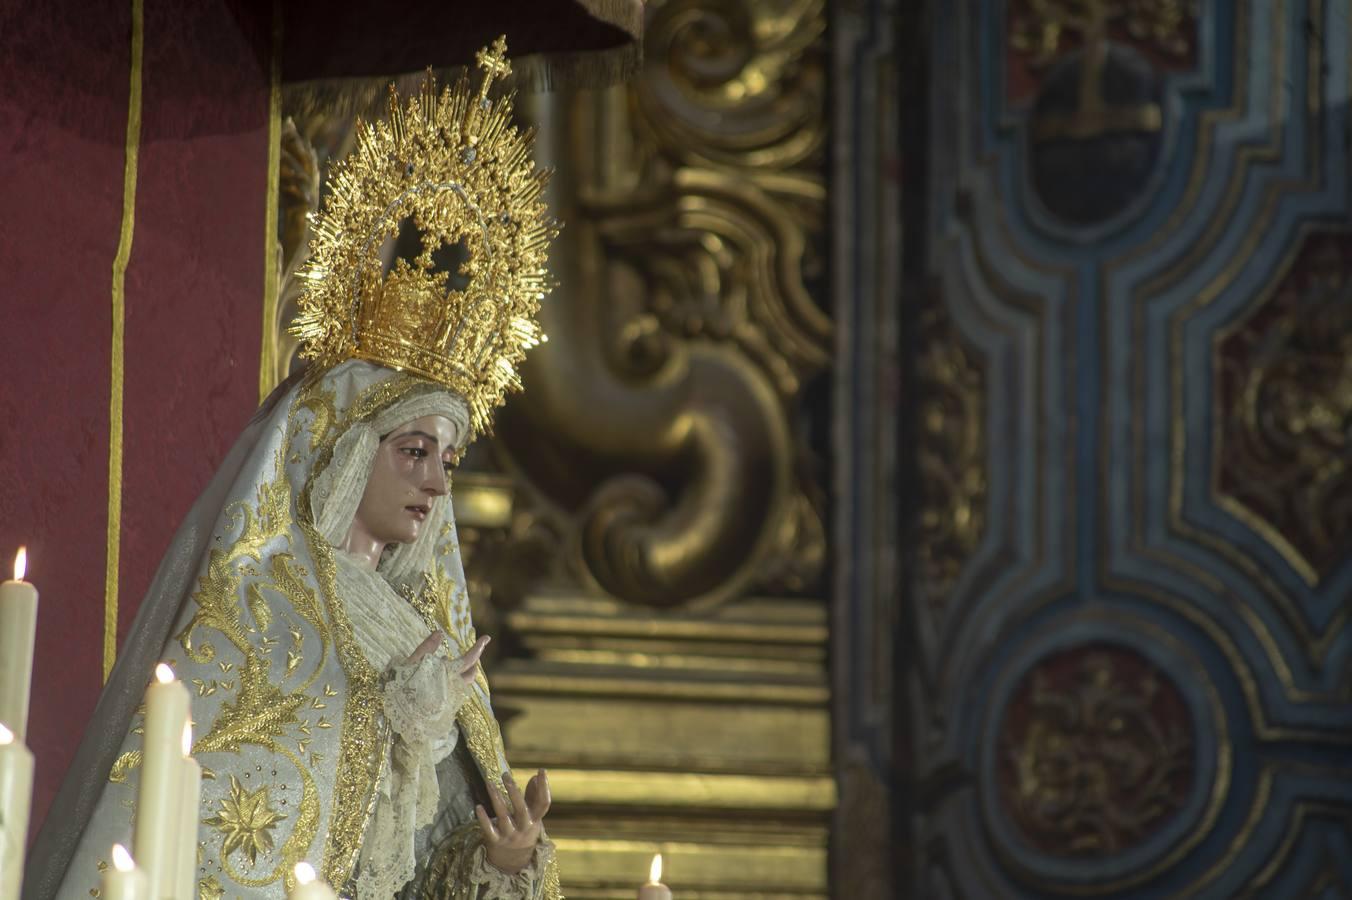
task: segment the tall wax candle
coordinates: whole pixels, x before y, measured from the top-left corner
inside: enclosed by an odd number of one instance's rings
[[[180,808],[179,792],[183,782],[183,755],[181,749],[183,730],[188,721],[189,695],[184,685],[176,680],[170,667],[162,663],[156,668],[156,679],[147,690],[142,762],[137,806],[134,847],[135,859],[146,875],[148,895],[152,900],[173,896]]]
[[[26,548],[20,547],[14,562],[14,578],[0,583],[0,722],[10,729],[21,743],[26,739],[38,596],[35,586],[23,580],[26,566]]]
[[[28,820],[30,811],[34,762],[33,755],[16,737],[10,729],[0,724],[0,900],[18,900],[21,892]]]
[[[191,757],[192,739],[191,723],[184,725],[182,740],[182,760],[177,853],[174,881],[175,889],[174,896],[181,898],[197,898],[196,877],[201,777],[201,766]]]
[[[662,871],[662,858],[660,853],[654,855],[650,868],[650,877],[648,882],[640,886],[638,893],[638,900],[672,900],[672,893],[669,888],[660,882]]]
[[[100,900],[150,900],[147,890],[145,874],[135,866],[131,856],[121,844],[114,844],[112,850],[112,864],[102,873],[100,892]]]
[[[337,895],[330,886],[318,878],[316,872],[308,862],[300,862],[295,866],[294,873],[296,885],[288,895],[288,900],[337,900]]]

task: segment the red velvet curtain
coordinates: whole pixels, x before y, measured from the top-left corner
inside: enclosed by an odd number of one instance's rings
[[[6,570],[18,544],[29,545],[31,579],[41,592],[29,741],[38,765],[32,831],[40,824],[102,686],[106,615],[114,615],[118,638],[126,631],[174,530],[257,404],[264,278],[271,29],[266,12],[210,0],[144,0],[140,81],[141,124],[128,141],[131,93],[133,0],[95,4],[54,0],[42,4],[0,4],[0,148],[0,421],[0,569]],[[109,417],[116,389],[114,325],[122,325],[121,423]],[[114,257],[130,239],[121,303],[114,300]],[[123,459],[110,480],[110,457],[120,429]],[[109,495],[120,495],[121,509],[109,528]],[[116,571],[116,608],[105,582]]]

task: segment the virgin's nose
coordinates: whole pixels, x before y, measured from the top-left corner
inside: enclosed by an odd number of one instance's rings
[[[421,487],[428,496],[437,497],[446,495],[448,491],[447,475],[440,463],[431,467]]]

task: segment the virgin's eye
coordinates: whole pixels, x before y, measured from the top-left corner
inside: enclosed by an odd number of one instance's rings
[[[415,458],[420,459],[426,457],[427,453],[425,449],[418,447],[407,447],[402,449],[403,452]]]

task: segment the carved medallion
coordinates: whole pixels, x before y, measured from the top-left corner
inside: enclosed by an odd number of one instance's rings
[[[1073,858],[1106,857],[1136,846],[1158,830],[1186,802],[1194,777],[1192,766],[1193,730],[1187,707],[1176,685],[1144,656],[1123,646],[1098,642],[1046,656],[1027,673],[1012,696],[999,731],[999,797],[1005,813],[1028,843],[1049,856]]]
[[[1352,235],[1323,233],[1307,236],[1274,289],[1216,341],[1217,383],[1215,485],[1223,504],[1268,540],[1309,583],[1318,583],[1352,552],[1352,278],[1347,261],[1352,250]]]
[[[1035,3],[1016,3],[1010,19],[1010,94],[1035,96],[1030,125],[1030,173],[1036,194],[1048,211],[1072,225],[1098,224],[1124,211],[1144,192],[1160,158],[1164,118],[1164,76],[1168,71],[1191,67],[1196,45],[1196,4],[1187,0],[1140,0],[1115,4],[1104,0],[1051,0]]]

